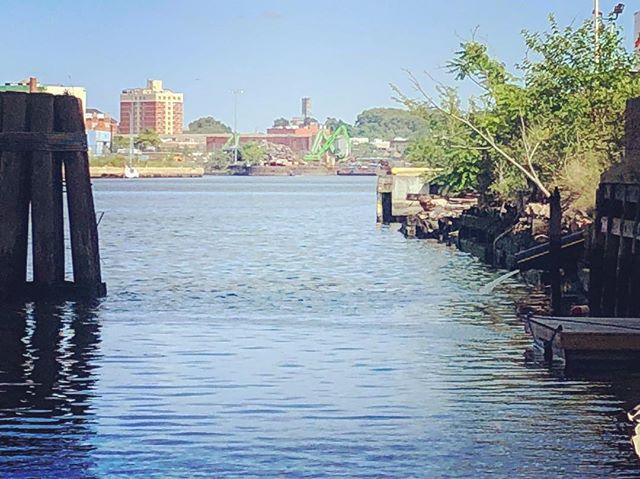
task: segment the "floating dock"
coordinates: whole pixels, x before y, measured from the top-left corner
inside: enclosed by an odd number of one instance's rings
[[[564,360],[565,366],[573,368],[582,366],[605,365],[624,363],[640,368],[640,318],[609,318],[587,317],[557,317],[530,315],[525,318],[525,328],[533,337],[537,346],[543,349],[547,360],[558,359]]]

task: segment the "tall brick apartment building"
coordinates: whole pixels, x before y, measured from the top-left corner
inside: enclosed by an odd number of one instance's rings
[[[162,135],[181,134],[183,129],[183,94],[163,89],[162,80],[148,80],[145,88],[124,89],[120,96],[120,117],[119,134],[137,134],[146,129],[153,130]]]

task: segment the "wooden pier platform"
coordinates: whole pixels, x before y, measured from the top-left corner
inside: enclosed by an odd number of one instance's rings
[[[622,362],[640,369],[640,318],[607,318],[585,317],[554,317],[532,315],[525,317],[525,328],[533,337],[537,345],[544,350],[546,359],[559,358],[565,360],[565,367],[574,367],[588,364],[592,366],[596,363],[603,365]]]

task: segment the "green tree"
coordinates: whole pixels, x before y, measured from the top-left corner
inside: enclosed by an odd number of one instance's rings
[[[455,138],[447,128],[430,128],[422,142],[438,144],[437,135],[448,138],[439,152],[440,158],[428,160],[437,163],[444,163],[450,172],[458,168],[450,157],[454,148],[480,151],[483,167],[476,175],[483,175],[488,169],[492,191],[504,199],[513,198],[516,193],[537,190],[547,195],[553,186],[561,186],[576,201],[591,203],[593,199],[584,192],[595,192],[600,172],[621,159],[625,104],[628,99],[640,95],[640,78],[632,73],[635,68],[635,57],[625,49],[621,31],[612,20],[603,20],[596,45],[592,21],[585,21],[581,26],[561,28],[551,16],[549,29],[542,33],[523,32],[527,55],[514,74],[489,54],[487,46],[474,40],[463,43],[448,67],[458,80],[470,80],[480,88],[480,95],[472,99],[466,108],[456,108],[444,98],[433,98],[413,76],[414,84],[422,94],[422,99],[411,99],[400,95],[403,102],[416,114],[427,120],[436,112],[454,121],[466,130],[466,137]],[[415,157],[420,150],[417,145],[412,153]],[[590,178],[591,185],[584,182],[584,178]],[[448,87],[439,85],[441,93]]]
[[[155,148],[161,144],[161,140],[159,135],[155,130],[145,129],[140,134],[135,137],[134,142],[135,147],[143,150],[151,147]]]
[[[464,125],[451,116],[436,109],[424,110],[421,114],[426,124],[426,134],[412,141],[405,152],[405,159],[418,166],[424,166],[441,169],[441,172],[436,180],[446,185],[448,190],[455,193],[473,191],[478,189],[486,149],[479,147],[470,147],[475,141],[472,137],[472,132]],[[452,88],[441,89],[441,103],[446,110],[458,115],[462,114],[461,104],[456,91]]]
[[[255,142],[249,142],[240,146],[239,152],[241,160],[245,163],[251,165],[259,165],[263,163],[266,157],[266,152],[265,148],[262,144]]]
[[[277,128],[282,127],[280,128],[288,127],[290,124],[289,120],[283,117],[281,117],[276,119],[275,119],[273,123],[273,127]]]
[[[112,140],[112,144],[111,149],[113,152],[117,152],[117,150],[122,149],[129,148],[130,143],[128,138],[120,135],[115,135]]]
[[[350,136],[354,136],[352,134],[353,130],[353,126],[347,123],[340,119],[340,120],[333,117],[328,117],[324,123],[324,127],[334,131],[340,127],[343,126],[346,128]]]
[[[411,138],[415,138],[424,132],[425,127],[424,120],[407,110],[398,108],[374,108],[362,111],[358,116],[352,131],[352,135],[358,137],[377,138],[389,140],[396,137]]]
[[[188,133],[199,134],[218,134],[231,133],[232,129],[228,126],[222,122],[210,116],[200,118],[189,123],[188,128]]]
[[[204,161],[205,165],[205,171],[209,172],[226,169],[231,162],[231,155],[228,151],[218,150],[213,150]]]

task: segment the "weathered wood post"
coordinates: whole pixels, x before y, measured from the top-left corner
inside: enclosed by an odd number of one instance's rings
[[[629,282],[631,274],[631,236],[627,235],[625,230],[627,226],[632,224],[629,218],[635,217],[635,211],[632,211],[632,204],[628,201],[629,197],[630,189],[628,185],[619,185],[615,200],[621,204],[620,216],[615,221],[618,223],[617,230],[619,238],[616,262],[616,288],[614,302],[614,317],[624,317],[628,316],[629,302]]]
[[[78,286],[99,292],[101,284],[101,275],[96,217],[90,179],[88,154],[86,149],[80,152],[65,152],[60,154],[64,163],[65,178],[67,194],[74,275],[74,281]],[[85,132],[84,120],[81,114],[81,101],[73,96],[57,96],[55,99],[57,131],[74,133]]]
[[[603,222],[604,216],[603,212],[605,201],[605,186],[601,183],[596,193],[596,218],[592,228],[589,255],[589,305],[590,315],[595,316],[600,316],[601,308],[603,285],[603,260],[605,237],[603,230],[604,225]]]
[[[549,242],[550,252],[550,267],[552,315],[561,315],[562,303],[561,278],[560,266],[561,256],[562,226],[562,215],[560,195],[558,188],[556,186],[550,198]]]
[[[26,282],[26,265],[28,245],[29,192],[29,161],[19,152],[0,149],[0,298],[8,295],[13,286]],[[21,132],[25,130],[27,110],[27,93],[4,94],[0,98],[0,133]]]
[[[106,295],[106,287],[101,278],[97,228],[89,171],[86,133],[79,99],[68,95],[58,96],[39,93],[21,93],[7,92],[0,95],[0,302],[13,299],[37,299],[43,296],[65,299],[80,297],[97,297]],[[74,281],[65,281],[63,205],[63,164],[67,192]],[[28,225],[30,213],[32,222],[33,281],[27,283]]]
[[[602,279],[603,284],[600,308],[600,315],[606,317],[612,317],[615,313],[616,290],[618,286],[617,281],[617,262],[620,239],[620,225],[617,219],[621,213],[617,204],[616,198],[617,192],[621,185],[617,184],[605,184],[605,195],[604,216],[606,219],[606,228],[603,228],[604,236]]]
[[[638,244],[640,219],[640,185],[635,185],[632,189],[632,202],[635,208],[635,212],[631,234],[632,236],[631,242],[630,275],[628,287],[628,293],[629,303],[627,316],[632,317],[636,317],[640,316],[640,253]]]
[[[628,315],[632,317],[636,317],[640,316],[640,249],[638,243],[640,236],[640,186],[637,181],[633,188],[632,202],[635,208],[634,222],[633,231],[630,232],[632,238],[631,243],[630,276],[628,288],[629,298]],[[625,134],[624,138],[625,146],[624,162],[631,165],[637,165],[640,161],[640,98],[634,98],[627,101],[625,112]]]
[[[33,155],[31,167],[31,183],[32,187],[31,198],[33,269],[34,284],[48,286],[63,282],[65,277],[64,251],[63,204],[62,177],[62,168],[60,160],[50,152],[44,151],[35,151]],[[50,133],[54,131],[54,97],[47,95],[34,95],[29,97],[31,109],[29,131],[34,132],[40,132]]]

